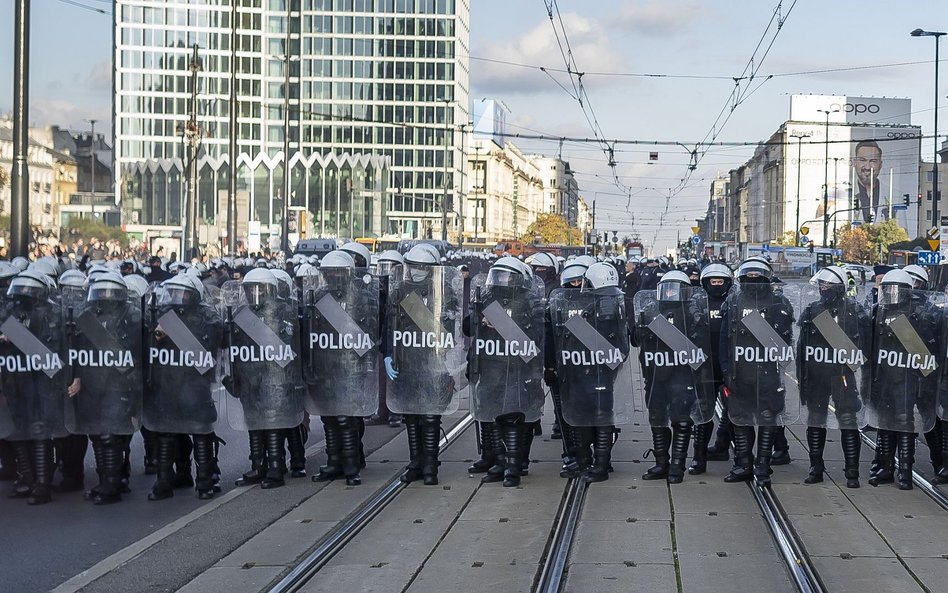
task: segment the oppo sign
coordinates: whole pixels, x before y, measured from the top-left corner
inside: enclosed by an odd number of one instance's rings
[[[830,104],[830,111],[840,110],[847,113],[864,114],[864,113],[875,114],[879,113],[880,109],[879,105],[874,103],[867,104],[865,103],[847,103],[842,104],[836,103]]]

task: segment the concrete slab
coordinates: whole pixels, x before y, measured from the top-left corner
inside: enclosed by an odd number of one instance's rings
[[[840,557],[841,553],[858,557],[895,558],[888,545],[880,538],[878,534],[859,514],[850,514],[830,516],[792,515],[791,521],[804,542],[811,556]]]
[[[796,588],[792,585],[784,565],[774,551],[773,555],[731,555],[720,557],[714,554],[708,555],[680,555],[680,569],[683,593],[727,593],[739,591],[743,592],[796,593]],[[679,535],[678,542],[683,541]]]
[[[765,524],[759,514],[729,514],[714,516],[697,514],[684,516],[676,515],[676,539],[680,555],[710,555],[715,556],[719,553],[725,553],[729,556],[742,555],[772,555],[777,558],[773,542]]]
[[[531,475],[524,479],[520,488],[504,488],[499,484],[489,484],[484,486],[481,491],[464,510],[460,520],[486,520],[497,521],[503,518],[510,520],[537,520],[554,514],[562,497],[565,481],[558,477],[553,478],[545,473],[535,477],[531,470]],[[543,481],[547,483],[548,487],[544,487]]]
[[[290,566],[327,533],[339,523],[337,522],[290,522],[280,520],[258,534],[216,564],[214,568],[239,567],[247,565],[262,566]]]
[[[254,566],[246,569],[238,568],[211,568],[197,577],[179,590],[178,593],[205,593],[209,591],[261,590],[268,584],[279,576],[283,570],[283,567],[261,566]]]
[[[413,571],[403,566],[382,563],[378,564],[354,563],[341,565],[330,565],[325,567],[311,580],[300,589],[300,593],[325,593],[331,591],[347,591],[363,593],[390,593],[394,591],[403,591],[411,580]]]
[[[647,591],[651,593],[676,593],[677,588],[674,564],[638,564],[631,566],[624,564],[590,564],[572,563],[569,567],[564,589],[565,593],[627,593],[631,591]]]
[[[671,521],[667,489],[657,488],[632,488],[613,484],[613,479],[606,482],[591,485],[587,492],[581,521],[623,521],[630,518],[638,520],[658,520]]]
[[[790,514],[801,514],[810,515],[819,514],[830,515],[855,512],[853,505],[836,484],[831,481],[825,481],[822,483],[809,485],[805,484],[774,484],[773,489],[786,511]]]
[[[708,481],[700,482],[689,482],[688,487],[682,488],[677,485],[671,489],[676,515],[689,514],[707,515],[708,513],[725,514],[753,514],[759,517],[759,510],[748,488],[743,484],[728,484],[721,481]]]
[[[596,522],[581,522],[572,548],[571,561],[579,563],[618,563],[633,562],[637,564],[650,564],[673,563],[670,528],[670,523],[663,521],[644,521],[628,522],[594,521]]]
[[[899,491],[896,486],[891,484],[883,485],[874,488],[865,484],[861,489],[846,490],[847,495],[865,514],[873,516],[885,516],[897,514],[897,516],[910,515],[917,517],[941,517],[946,514],[934,501],[921,491],[917,489],[910,491]],[[868,471],[866,475],[868,480]]]
[[[862,558],[844,559],[838,557],[813,558],[814,565],[826,584],[828,590],[837,593],[863,593],[871,591],[884,591],[888,593],[919,593],[924,590],[910,576],[898,560],[894,559]]]
[[[901,556],[918,558],[948,556],[948,516],[934,517],[923,516],[909,518],[895,514],[900,511],[894,508],[892,514],[883,516],[873,515],[869,517],[873,524],[888,541],[897,554]]]
[[[948,559],[944,558],[905,558],[904,561],[920,581],[932,591],[937,591],[944,588],[946,583],[948,583]]]
[[[511,563],[522,564],[538,564],[551,531],[552,521],[555,511],[551,510],[547,521],[482,521],[476,520],[458,521],[446,535],[426,564],[425,570],[434,567],[452,570],[454,566],[462,567],[468,564],[478,563],[486,567],[504,566]]]
[[[534,564],[524,564],[493,566],[475,566],[470,562],[459,562],[448,567],[441,565],[430,569],[427,565],[411,584],[406,593],[443,593],[447,591],[461,591],[468,593],[530,593],[539,567]],[[385,593],[401,590],[396,588],[388,588]]]

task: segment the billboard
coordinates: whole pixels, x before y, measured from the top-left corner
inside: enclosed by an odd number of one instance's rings
[[[830,221],[826,234],[828,247],[836,231],[851,222],[861,224],[894,219],[912,237],[919,236],[917,202],[921,129],[910,124],[911,100],[897,99],[808,95],[796,95],[791,98],[791,114],[796,117],[785,125],[786,174],[784,187],[786,192],[785,229],[796,228],[795,203],[799,199],[800,223],[810,227],[809,239],[822,246],[824,213],[828,213]],[[909,204],[905,205],[906,194]]]

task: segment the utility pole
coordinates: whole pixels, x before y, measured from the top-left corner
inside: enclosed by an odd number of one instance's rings
[[[182,246],[182,255],[181,260],[186,262],[200,255],[197,219],[197,186],[198,176],[197,157],[198,149],[201,139],[201,131],[197,123],[197,100],[198,74],[203,70],[198,53],[199,45],[194,43],[192,56],[188,67],[191,74],[191,92],[190,117],[184,128],[183,133],[187,151],[185,173],[187,189],[187,203]]]
[[[448,205],[447,201],[448,195],[448,151],[449,129],[448,110],[451,102],[444,98],[443,103],[445,104],[444,113],[444,142],[443,185],[442,208],[441,240],[446,243],[448,238],[447,231]]]
[[[284,113],[283,176],[282,193],[283,191],[281,233],[281,250],[285,257],[289,257],[289,202],[290,180],[289,137],[290,133],[289,122],[289,107],[290,70],[291,64],[289,49],[289,17],[287,27],[286,51],[284,65],[285,76],[284,83],[284,104],[283,109]]]
[[[236,182],[238,168],[237,163],[237,135],[238,131],[237,120],[238,107],[237,102],[237,80],[236,76],[237,66],[237,2],[231,2],[231,43],[229,121],[229,164],[227,214],[227,252],[233,256],[237,251],[237,215]]]
[[[91,202],[91,212],[93,220],[95,219],[95,199],[96,187],[95,183],[96,167],[96,148],[95,125],[98,120],[94,119],[89,119],[88,121],[91,125],[90,159],[91,165],[91,191],[92,195]]]
[[[593,256],[596,256],[596,248],[595,246],[598,241],[598,235],[596,229],[596,201],[595,196],[593,200],[592,217],[592,231],[597,237],[597,241],[593,243]]]
[[[11,177],[11,242],[8,257],[28,256],[30,238],[29,211],[28,120],[28,105],[30,5],[30,0],[16,0],[14,31],[14,56],[13,139],[13,159]]]
[[[801,239],[800,226],[800,191],[802,164],[801,161],[801,148],[802,138],[809,137],[809,133],[800,133],[796,134],[792,134],[789,136],[797,139],[798,147],[797,169],[798,167],[796,194],[796,217],[795,222],[796,226],[794,231],[795,233],[795,246],[800,246]]]

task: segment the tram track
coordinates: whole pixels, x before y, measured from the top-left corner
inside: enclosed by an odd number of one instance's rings
[[[533,590],[537,593],[558,593],[562,589],[565,579],[568,558],[576,532],[589,485],[580,478],[572,478],[567,481],[554,522],[548,546],[541,561],[541,565],[537,575],[537,580]]]
[[[298,562],[289,572],[273,585],[264,590],[268,593],[293,593],[300,590],[307,583],[329,562],[343,550],[349,542],[367,526],[406,488],[407,484],[400,481],[400,474],[395,476],[360,506],[342,522],[324,536],[311,551]],[[474,424],[473,415],[467,414],[445,434],[439,443],[439,452],[443,453],[460,438],[462,434]]]

